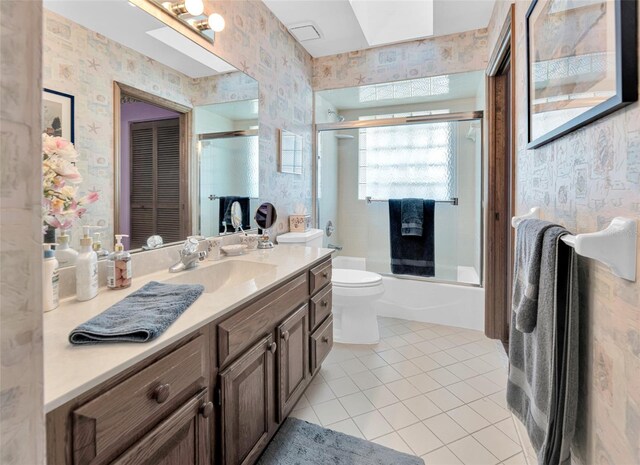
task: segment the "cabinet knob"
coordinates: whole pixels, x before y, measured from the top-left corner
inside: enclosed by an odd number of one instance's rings
[[[329,337],[327,336],[323,336],[322,338],[322,342],[324,343],[328,343],[329,341]]]
[[[326,277],[327,279],[329,274],[328,271],[326,271],[322,273],[322,277],[326,279]]]
[[[282,332],[281,336],[284,341],[288,341],[290,336],[289,331],[286,330]]]
[[[268,349],[272,354],[276,352],[277,348],[277,344],[274,342],[273,342],[269,345]]]
[[[324,300],[320,302],[321,307],[326,307],[328,304],[329,303],[325,300]]]
[[[214,406],[212,402],[206,402],[206,403],[202,405],[200,409],[200,413],[204,418],[208,418],[214,410]]]
[[[158,403],[163,403],[169,398],[170,392],[170,385],[168,384],[163,384],[161,385],[160,385],[154,390],[153,397],[157,402]]]

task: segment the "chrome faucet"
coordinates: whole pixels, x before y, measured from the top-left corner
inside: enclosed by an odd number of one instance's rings
[[[180,261],[169,268],[169,272],[174,273],[194,268],[198,263],[198,262],[206,259],[211,248],[210,242],[201,236],[189,236],[186,240],[182,248],[179,252],[180,257]]]
[[[333,249],[337,251],[342,251],[343,247],[339,245],[329,244],[326,246],[330,249]]]

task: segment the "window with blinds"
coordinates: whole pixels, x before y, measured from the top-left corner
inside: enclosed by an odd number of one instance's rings
[[[369,197],[373,199],[386,200],[392,198],[422,198],[438,200],[447,200],[456,196],[456,139],[455,122],[435,122],[430,123],[364,128],[359,130],[359,199],[363,200]]]
[[[165,244],[183,239],[185,235],[182,230],[184,224],[181,205],[180,190],[181,169],[179,117],[165,120],[131,123],[130,130],[130,234],[131,248],[138,248],[145,244],[148,237],[156,234],[163,237]]]

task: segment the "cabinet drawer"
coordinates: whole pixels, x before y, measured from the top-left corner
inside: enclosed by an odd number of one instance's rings
[[[281,321],[293,310],[308,299],[308,286],[306,273],[301,275],[223,321],[218,326],[219,366],[222,367],[250,346],[254,344],[257,339],[273,331],[277,323]]]
[[[323,287],[331,282],[332,272],[332,264],[331,260],[329,260],[319,265],[318,265],[310,270],[310,294],[312,295]]]
[[[311,349],[311,373],[315,373],[319,368],[323,361],[329,353],[333,345],[333,317],[329,316],[325,321],[310,337]]]
[[[310,329],[313,330],[331,313],[332,305],[332,286],[330,285],[311,298],[310,306]]]
[[[91,463],[101,463],[116,452],[120,452],[143,432],[174,409],[178,402],[182,402],[206,386],[206,352],[205,337],[201,335],[116,386],[73,412],[73,453],[75,465]]]

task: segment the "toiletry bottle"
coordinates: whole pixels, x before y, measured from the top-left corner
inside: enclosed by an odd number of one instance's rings
[[[99,258],[106,257],[110,254],[107,250],[102,248],[101,236],[102,234],[98,232],[97,232],[93,234],[93,243],[92,248],[96,253],[98,257]]]
[[[97,255],[92,248],[92,240],[90,236],[90,226],[83,226],[83,236],[80,242],[81,250],[76,261],[76,296],[77,300],[82,301],[90,300],[96,296],[98,291],[98,270]]]
[[[58,244],[43,243],[44,251],[43,276],[42,290],[43,288],[43,309],[45,313],[58,307],[59,303],[59,285],[58,262],[53,251],[50,246]]]
[[[55,256],[58,261],[60,267],[71,266],[75,265],[78,255],[77,251],[69,247],[70,236],[65,233],[67,232],[63,230],[61,235],[58,238],[58,244],[55,250]]]
[[[107,286],[111,289],[123,289],[131,286],[132,273],[131,260],[131,256],[129,252],[125,251],[122,242],[122,237],[129,237],[128,235],[119,234],[115,235],[116,242],[114,252],[108,255],[107,273]]]

